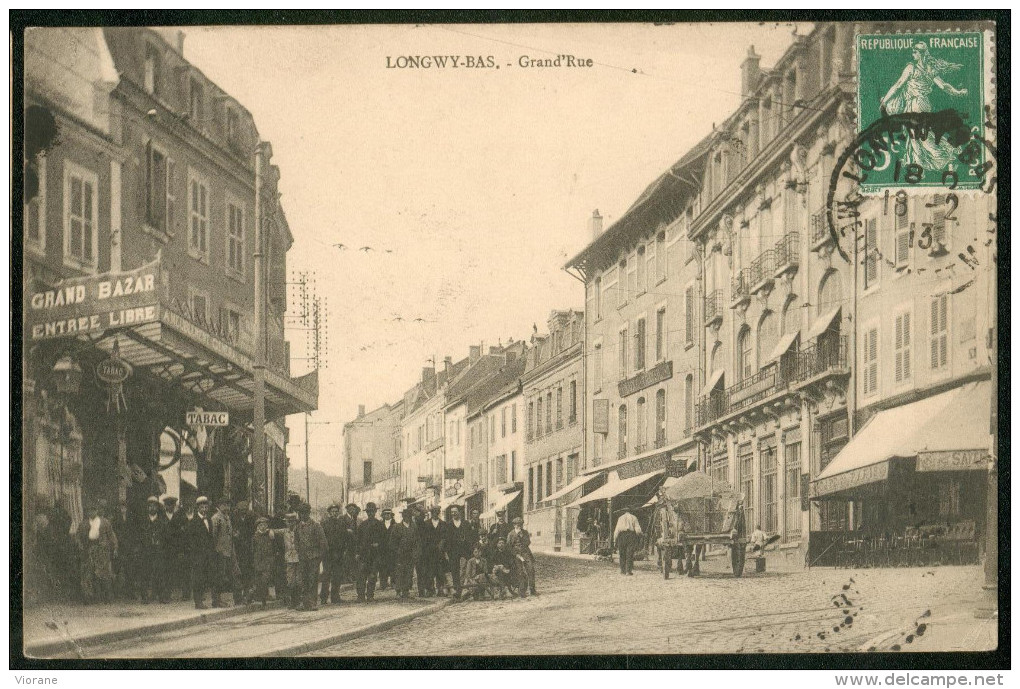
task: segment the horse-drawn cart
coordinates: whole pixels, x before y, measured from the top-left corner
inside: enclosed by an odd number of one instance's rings
[[[669,578],[674,560],[678,560],[677,571],[694,576],[700,572],[699,556],[709,544],[729,546],[731,565],[734,576],[739,577],[743,574],[747,538],[742,499],[726,484],[715,480],[701,472],[693,472],[680,478],[668,480],[659,490],[656,501],[655,528],[658,535],[656,542],[665,579]]]

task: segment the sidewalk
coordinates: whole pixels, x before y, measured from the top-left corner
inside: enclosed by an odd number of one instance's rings
[[[145,604],[129,601],[85,606],[71,603],[41,604],[24,607],[23,614],[23,641],[26,655],[40,657],[59,654],[76,647],[90,646],[177,629],[227,618],[261,609],[261,605],[220,608],[196,609],[190,600],[161,604],[157,603]],[[276,608],[282,605],[282,601],[271,601],[268,608]]]
[[[347,600],[340,606],[321,606],[317,612],[298,612],[287,609],[281,601],[271,602],[265,610],[260,604],[219,609],[196,610],[190,602],[150,605],[135,603],[87,606],[61,605],[40,606],[24,610],[25,652],[28,656],[46,658],[244,657],[261,656],[290,656],[308,652],[387,629],[442,609],[451,603],[450,598],[398,601],[386,596],[370,606]]]

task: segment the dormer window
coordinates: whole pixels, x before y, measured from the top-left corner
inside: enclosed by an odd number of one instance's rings
[[[238,140],[240,127],[239,116],[236,109],[228,106],[226,110],[227,140],[230,145],[235,146],[240,142]]]
[[[159,86],[161,70],[161,61],[159,53],[155,47],[150,44],[146,46],[146,53],[144,65],[144,87],[147,92],[154,95],[159,95]]]
[[[204,117],[204,103],[203,86],[196,78],[190,78],[189,101],[189,115],[192,121],[195,126],[200,126]]]

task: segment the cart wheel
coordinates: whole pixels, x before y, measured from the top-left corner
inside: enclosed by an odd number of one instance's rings
[[[744,565],[744,555],[743,548],[738,544],[730,545],[731,553],[731,565],[734,576],[738,578],[742,576]]]

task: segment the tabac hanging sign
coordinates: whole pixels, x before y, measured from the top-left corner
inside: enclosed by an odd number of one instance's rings
[[[119,341],[115,339],[110,357],[99,362],[96,366],[96,376],[109,387],[109,397],[107,401],[107,413],[112,409],[117,413],[128,410],[123,390],[123,384],[132,374],[133,370],[131,366],[120,358]]]
[[[186,424],[193,427],[206,426],[224,427],[229,425],[229,412],[221,411],[209,411],[195,410],[186,412]]]

